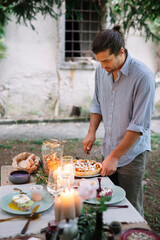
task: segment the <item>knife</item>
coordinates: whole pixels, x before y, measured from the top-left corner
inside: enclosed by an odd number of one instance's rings
[[[128,205],[118,205],[106,204],[106,207],[121,208],[128,208]]]
[[[33,209],[31,215],[30,214],[29,218],[21,232],[21,234],[25,234],[27,230],[28,226],[30,222],[33,218],[36,213],[36,212],[40,205],[36,205]]]
[[[15,216],[17,217],[13,217],[5,219],[0,219],[0,222],[10,221],[11,220],[21,218],[27,218],[24,216]]]
[[[90,156],[90,154],[89,150],[86,150],[86,154],[85,159],[89,158],[88,157],[89,154]]]

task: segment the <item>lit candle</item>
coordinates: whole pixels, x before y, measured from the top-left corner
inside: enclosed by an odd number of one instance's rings
[[[73,190],[70,190],[70,192],[67,188],[65,191],[66,192],[61,192],[60,196],[61,202],[61,219],[65,219],[67,218],[74,219],[76,216],[75,201],[75,197],[74,197],[75,195]]]
[[[56,197],[54,200],[54,205],[55,219],[56,221],[60,221],[61,219],[61,198],[60,197]]]

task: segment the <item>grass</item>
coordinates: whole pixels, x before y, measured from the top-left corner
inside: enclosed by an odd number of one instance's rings
[[[0,144],[0,150],[1,148],[4,149],[11,149],[13,147],[10,145],[4,144]]]

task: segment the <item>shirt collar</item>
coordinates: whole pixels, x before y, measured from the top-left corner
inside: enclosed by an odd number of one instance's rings
[[[125,62],[120,70],[120,72],[126,76],[128,76],[129,72],[130,65],[131,61],[131,57],[127,50],[126,51],[127,57]]]

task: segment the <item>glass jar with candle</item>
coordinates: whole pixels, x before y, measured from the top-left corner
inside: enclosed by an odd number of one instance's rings
[[[74,179],[75,171],[74,167],[73,158],[72,156],[63,156],[62,158],[61,171],[62,180],[63,178],[66,186],[63,187],[70,189],[70,187],[74,185]]]
[[[50,139],[52,140],[47,140],[43,142],[42,149],[43,165],[44,171],[46,175],[49,175],[49,171],[50,169],[55,170],[61,165],[61,159],[63,155],[63,152],[64,148],[62,142],[56,139]]]

